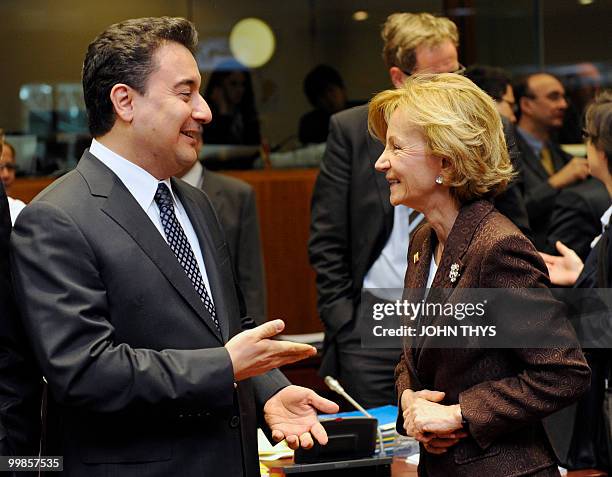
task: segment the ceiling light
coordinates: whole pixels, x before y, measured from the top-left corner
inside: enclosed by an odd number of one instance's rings
[[[271,28],[263,21],[257,18],[246,18],[235,24],[230,33],[229,42],[230,49],[235,58],[247,67],[255,68],[263,65],[269,61],[273,54],[275,49],[275,37]]]
[[[353,20],[358,21],[364,21],[368,19],[369,15],[370,14],[366,11],[360,10],[359,11],[355,11],[352,16]]]

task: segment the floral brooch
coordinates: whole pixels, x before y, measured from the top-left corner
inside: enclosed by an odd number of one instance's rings
[[[459,270],[459,264],[457,263],[453,263],[450,268],[449,276],[450,280],[451,283],[455,283],[460,275]]]

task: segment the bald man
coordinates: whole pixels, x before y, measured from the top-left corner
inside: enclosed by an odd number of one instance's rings
[[[590,176],[586,159],[571,156],[563,151],[557,141],[555,133],[563,124],[565,113],[568,107],[564,87],[556,77],[547,73],[535,73],[524,77],[516,84],[514,89],[520,113],[517,130],[517,144],[522,154],[522,168],[526,205],[536,247],[540,250],[550,250],[549,243],[551,218],[562,191],[570,187],[578,187],[589,205],[587,212],[593,208],[594,225],[598,225],[598,218],[602,215],[601,204],[607,203],[607,194],[602,185],[593,180],[583,183]],[[555,238],[565,241],[573,240],[567,231],[553,234]],[[576,224],[565,224],[574,229]],[[586,238],[589,242],[594,237]],[[572,249],[577,246],[574,242]]]

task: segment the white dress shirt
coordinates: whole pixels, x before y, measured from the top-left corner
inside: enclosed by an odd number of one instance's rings
[[[11,198],[7,196],[9,207],[9,211],[12,224],[14,225],[17,217],[22,210],[26,207],[26,204],[20,200]]]
[[[145,170],[117,154],[93,138],[89,152],[97,158],[114,172],[150,219],[166,242],[167,240],[161,221],[159,209],[154,199],[159,183],[163,182],[169,187],[174,204],[175,214],[186,235],[195,256],[198,266],[206,287],[212,300],[211,290],[202,253],[196,233],[183,206],[173,192],[170,179],[159,181]]]
[[[610,218],[612,214],[612,204],[604,213],[601,217],[602,229],[602,235],[604,231],[605,233],[605,228],[608,224],[610,220]],[[600,239],[601,238],[601,234],[600,233],[591,243],[591,248],[594,248],[597,243]]]
[[[410,233],[414,230],[423,219],[423,215],[419,214],[411,224],[408,218],[414,210],[402,204],[394,207],[394,218],[392,231],[383,249],[364,277],[363,288],[379,298],[394,301],[400,299],[402,295],[407,265],[407,257]]]

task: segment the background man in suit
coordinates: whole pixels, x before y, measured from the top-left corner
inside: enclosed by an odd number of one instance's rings
[[[325,444],[327,437],[316,417],[316,408],[333,413],[338,407],[307,389],[291,385],[275,367],[315,353],[311,347],[267,339],[281,331],[284,324],[279,319],[257,327],[244,315],[240,294],[235,284],[226,244],[210,202],[201,191],[170,177],[197,161],[196,136],[212,117],[208,106],[199,93],[201,79],[193,53],[198,41],[193,23],[181,18],[162,17],[130,20],[110,26],[89,45],[83,68],[83,85],[90,130],[94,139],[76,168],[41,193],[19,216],[13,236],[12,257],[14,261],[16,289],[26,328],[50,388],[49,416],[54,425],[49,431],[48,454],[63,455],[65,474],[96,476],[144,476],[259,475],[256,444],[256,419],[268,426],[275,441],[285,438],[291,447],[312,446],[313,437]]]
[[[533,231],[536,248],[540,250],[551,250],[547,245],[548,228],[559,191],[588,177],[589,173],[586,159],[571,156],[563,151],[553,135],[562,125],[565,112],[568,106],[565,96],[565,91],[560,81],[550,74],[536,73],[522,78],[515,86],[515,94],[520,110],[518,125],[517,143],[521,153],[522,174],[525,194],[525,203]],[[601,184],[596,184],[590,187],[594,195],[605,198],[607,194]]]
[[[396,403],[393,372],[401,354],[399,349],[362,349],[357,312],[363,290],[402,289],[407,265],[408,236],[422,220],[423,215],[404,206],[392,207],[389,201],[389,187],[384,175],[375,172],[374,165],[383,150],[383,145],[368,134],[367,123],[368,105],[363,105],[343,111],[332,116],[326,150],[313,194],[309,259],[317,274],[318,310],[325,327],[325,349],[320,373],[334,375],[340,379],[348,392],[366,406]],[[382,29],[383,56],[392,84],[397,88],[401,87],[409,75],[422,72],[436,73],[462,71],[457,52],[459,38],[456,25],[447,18],[438,18],[426,13],[396,13],[389,16]],[[498,207],[524,231],[529,229],[517,187],[509,189],[503,202],[497,202]]]
[[[260,231],[254,190],[250,185],[241,180],[207,170],[198,160],[189,170],[179,173],[179,177],[191,185],[202,189],[211,201],[223,229],[233,265],[234,273],[244,297],[247,312],[258,325],[266,321],[266,285],[260,239]],[[201,135],[198,135],[198,157],[202,144]]]
[[[9,261],[9,242],[11,231],[11,222],[9,214],[9,207],[3,185],[0,181],[0,455],[37,455],[39,451],[40,431],[40,412],[42,388],[42,376],[35,364],[31,349],[28,345],[18,315],[12,291]],[[0,154],[2,149],[3,135],[0,129]]]

